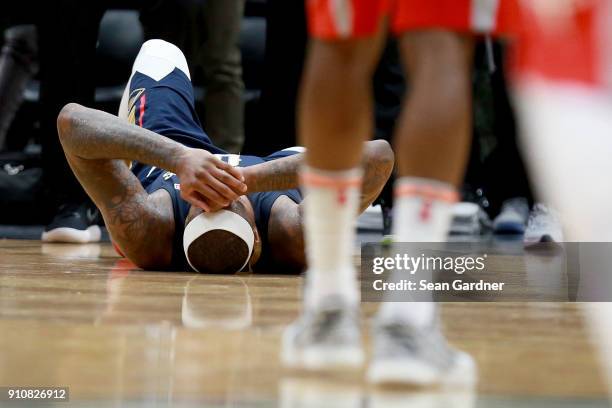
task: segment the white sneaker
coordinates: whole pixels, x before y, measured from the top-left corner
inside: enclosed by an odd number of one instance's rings
[[[526,231],[524,237],[524,244],[525,248],[529,248],[537,244],[551,242],[559,243],[563,241],[563,234],[561,225],[557,212],[542,204],[535,204],[530,215]]]
[[[358,368],[363,364],[364,354],[361,341],[358,306],[349,306],[343,301],[337,297],[329,297],[317,309],[306,310],[298,320],[292,324],[285,330],[282,341],[282,352],[281,357],[283,364],[290,367],[314,370],[332,370],[354,368]]]
[[[473,386],[476,381],[476,366],[471,356],[463,352],[454,349],[448,345],[439,328],[435,323],[426,328],[419,328],[403,323],[386,323],[380,322],[376,319],[373,326],[373,335],[374,343],[373,358],[368,371],[368,381],[377,384],[401,384],[417,386],[444,385],[454,385]]]

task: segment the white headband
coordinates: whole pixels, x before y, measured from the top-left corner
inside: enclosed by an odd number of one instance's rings
[[[237,272],[243,269],[247,264],[252,253],[255,239],[253,230],[250,224],[241,216],[233,212],[226,210],[221,210],[211,213],[203,213],[195,217],[185,226],[183,239],[183,243],[185,255],[189,264],[194,270],[199,271],[191,262],[188,255],[188,249],[193,242],[202,235],[210,231],[217,230],[225,230],[239,237],[247,244],[249,251],[244,263]]]

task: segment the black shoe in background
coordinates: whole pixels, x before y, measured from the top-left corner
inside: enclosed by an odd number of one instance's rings
[[[79,204],[64,204],[59,207],[58,211],[50,224],[46,226],[41,238],[43,242],[85,243],[98,242],[101,240],[101,230],[98,224],[100,217],[98,209],[92,203],[83,203]]]

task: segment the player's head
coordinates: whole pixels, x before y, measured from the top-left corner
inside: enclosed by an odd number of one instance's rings
[[[241,197],[226,208],[213,213],[205,213],[193,206],[186,220],[183,241],[185,255],[192,268],[203,273],[229,274],[238,272],[257,261],[261,248],[259,236],[255,223],[254,214],[251,204],[246,197]]]

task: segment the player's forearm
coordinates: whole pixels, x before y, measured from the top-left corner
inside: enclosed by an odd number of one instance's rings
[[[58,130],[62,144],[66,152],[83,159],[115,159],[134,160],[171,171],[176,172],[177,165],[186,148],[182,145],[145,129],[125,123],[115,116],[104,112],[83,107],[76,104],[69,104],[63,108],[58,117]]]
[[[266,191],[285,190],[297,188],[299,185],[299,169],[303,161],[304,154],[298,154],[259,164],[243,169],[243,172],[249,193]]]

